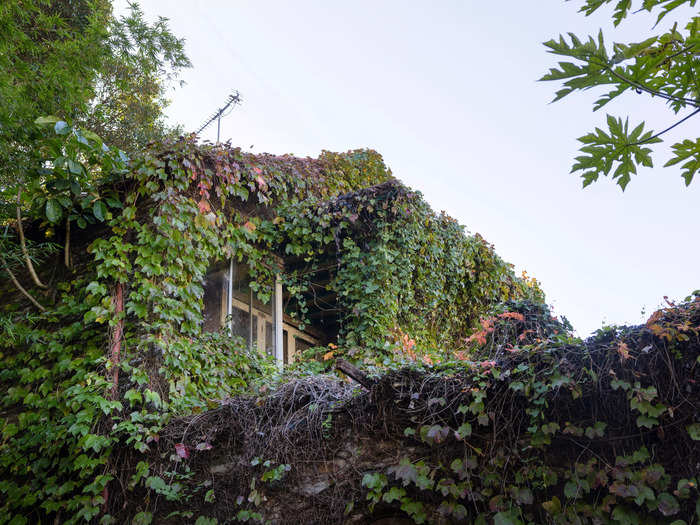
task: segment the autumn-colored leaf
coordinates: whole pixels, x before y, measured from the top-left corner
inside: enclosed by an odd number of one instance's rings
[[[505,312],[498,315],[498,317],[502,319],[510,319],[522,322],[526,321],[525,320],[525,318],[523,314],[516,312]]]
[[[323,360],[326,361],[327,361],[333,358],[334,356],[334,351],[332,350],[323,355]]]
[[[211,211],[211,207],[209,203],[206,199],[201,199],[198,204],[199,209],[202,214],[205,214]]]
[[[621,361],[625,361],[630,358],[629,348],[627,344],[625,342],[621,342],[618,347],[617,351],[620,357]]]
[[[184,459],[188,459],[189,457],[189,451],[187,447],[182,443],[179,443],[175,444],[175,449],[178,456]]]

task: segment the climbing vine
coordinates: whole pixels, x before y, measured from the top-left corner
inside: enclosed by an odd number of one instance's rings
[[[290,310],[303,323],[308,321],[309,287],[315,271],[330,262],[335,272],[325,288],[335,293],[341,309],[336,354],[384,367],[392,363],[403,340],[417,340],[435,356],[464,342],[493,303],[513,298],[543,299],[537,283],[518,278],[481,237],[469,235],[450,217],[434,214],[420,196],[395,181],[379,155],[366,149],[339,154],[325,152],[317,159],[247,154],[235,148],[196,144],[191,138],[165,144],[134,160],[105,146],[97,136],[52,117],[38,120],[47,135],[41,182],[21,197],[34,204],[14,226],[20,228],[24,218],[35,244],[63,244],[60,261],[48,254],[37,268],[48,288],[37,291],[21,273],[21,257],[13,259],[18,282],[3,281],[2,296],[15,298],[19,279],[33,296],[4,301],[0,321],[2,357],[0,522],[25,523],[49,520],[114,522],[114,502],[124,497],[118,466],[125,453],[150,456],[169,420],[175,415],[198,413],[217,406],[222,398],[267,388],[279,371],[264,356],[248,351],[242,341],[224,333],[202,334],[203,281],[212,263],[233,258],[248,265],[258,299],[268,302],[279,267],[270,261],[289,255],[304,263],[282,275],[291,297]],[[145,460],[126,490],[147,492],[136,522],[147,523],[157,500],[186,501],[187,469],[148,472],[152,460]],[[277,464],[263,481],[279,482],[284,473]],[[17,240],[7,231],[2,243],[18,254]],[[185,459],[188,448],[176,448],[176,456]]]

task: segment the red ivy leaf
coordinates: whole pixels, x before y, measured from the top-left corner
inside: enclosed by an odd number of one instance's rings
[[[182,443],[179,443],[175,444],[175,449],[178,456],[184,459],[188,459],[189,457],[189,451],[187,447]]]

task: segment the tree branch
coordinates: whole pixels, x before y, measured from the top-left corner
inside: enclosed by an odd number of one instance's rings
[[[591,54],[589,57],[589,62],[593,62],[600,67],[606,70],[613,76],[619,80],[635,88],[648,93],[649,94],[670,101],[680,102],[695,107],[700,107],[700,101],[686,98],[684,97],[676,97],[650,88],[636,81],[630,79],[616,72],[608,62],[597,62],[591,59],[599,58]]]
[[[71,269],[70,256],[70,220],[69,216],[66,220],[66,233],[64,247],[64,263],[67,269]]]
[[[336,369],[344,373],[370,391],[375,382],[369,378],[366,374],[359,369],[348,362],[342,359],[338,359],[336,362]]]
[[[18,188],[17,199],[16,213],[20,243],[27,267],[34,283],[39,287],[44,289],[49,288],[42,283],[36,273],[30,258],[26,245],[21,216],[21,188]]]
[[[667,128],[644,140],[639,141],[626,146],[634,146],[644,144],[649,142],[671,130],[684,122],[699,113],[700,113],[700,107],[685,117]]]
[[[44,312],[46,309],[33,298],[29,292],[22,287],[11,270],[4,257],[0,252],[0,260],[2,263],[6,272],[7,272],[16,288],[35,306],[41,311]]]

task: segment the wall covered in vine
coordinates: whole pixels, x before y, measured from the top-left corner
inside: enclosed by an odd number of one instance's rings
[[[362,386],[356,388],[335,376],[305,375],[286,382],[270,392],[251,397],[239,396],[204,414],[177,419],[162,431],[162,439],[152,452],[149,474],[175,471],[188,500],[145,502],[143,489],[125,501],[131,515],[141,513],[157,521],[167,516],[204,523],[388,523],[451,523],[513,525],[548,524],[689,525],[700,520],[698,473],[700,458],[700,294],[683,305],[671,305],[654,313],[645,325],[604,329],[582,342],[542,304],[507,302],[482,319],[482,329],[472,335],[469,351],[448,352],[438,366],[405,359],[404,364],[368,376],[342,365]]]
[[[315,266],[332,260],[335,272],[327,287],[342,305],[336,351],[362,362],[387,365],[399,348],[436,359],[446,347],[464,348],[481,315],[498,300],[542,296],[535,281],[518,278],[481,237],[467,235],[450,217],[435,215],[421,197],[395,181],[377,153],[363,149],[341,154],[324,152],[318,159],[246,154],[235,148],[198,145],[189,139],[162,145],[137,160],[105,147],[97,136],[48,117],[37,122],[46,130],[41,183],[18,195],[18,222],[7,224],[3,238],[3,305],[0,311],[1,392],[0,523],[114,521],[110,505],[117,493],[137,487],[178,499],[178,487],[165,474],[138,477],[129,488],[119,482],[123,455],[146,454],[159,442],[161,430],[172,416],[205,411],[227,396],[267,389],[278,371],[265,357],[248,351],[239,339],[201,332],[203,280],[212,262],[232,258],[248,264],[259,299],[269,300],[276,267],[269,262],[275,254],[311,266],[310,274],[291,269],[283,275],[301,323],[308,321],[308,278]]]

